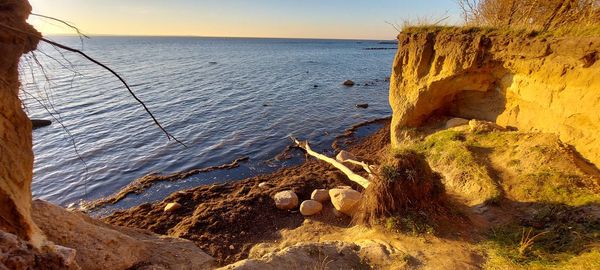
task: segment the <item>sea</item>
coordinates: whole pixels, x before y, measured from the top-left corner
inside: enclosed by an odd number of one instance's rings
[[[391,42],[358,40],[174,37],[129,37],[95,36],[88,38],[69,36],[49,36],[52,40],[79,50],[118,73],[166,130],[185,145],[169,139],[115,76],[105,69],[78,54],[42,43],[37,50],[23,57],[19,66],[22,85],[21,96],[26,113],[33,119],[46,119],[54,121],[50,126],[35,129],[33,133],[33,148],[35,156],[32,192],[34,197],[65,206],[72,206],[114,194],[138,178],[151,173],[167,174],[229,163],[238,158],[249,157],[236,168],[197,174],[178,181],[158,183],[141,194],[132,194],[120,202],[103,208],[104,213],[162,199],[172,192],[201,185],[234,181],[298,164],[304,157],[298,150],[290,159],[275,158],[291,144],[290,137],[308,140],[316,150],[332,154],[331,144],[336,137],[355,124],[392,115],[388,100],[389,81],[396,45]],[[351,88],[341,84],[350,79],[357,84]],[[356,104],[368,104],[368,108],[358,108]]]

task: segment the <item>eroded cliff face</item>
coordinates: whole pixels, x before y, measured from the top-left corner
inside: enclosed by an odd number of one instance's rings
[[[0,269],[211,269],[215,261],[190,241],[153,234],[146,231],[134,230],[108,225],[79,213],[73,213],[54,205],[39,201],[32,204],[31,182],[33,169],[32,130],[31,122],[23,110],[19,95],[20,84],[18,74],[19,59],[22,55],[35,49],[41,36],[26,20],[32,9],[26,0],[15,0],[11,1],[0,1],[0,249]]]
[[[31,7],[27,1],[21,0],[1,1],[0,6],[0,21],[3,25],[18,29],[31,35],[12,30],[5,27],[0,27],[0,230],[13,234],[32,243],[38,247],[43,244],[44,238],[35,224],[31,221],[31,186],[33,162],[31,123],[22,109],[22,105],[18,97],[18,93],[20,85],[18,78],[18,68],[19,58],[24,54],[35,49],[39,40],[34,37],[40,35],[32,26],[26,23],[26,19],[31,11]]]
[[[451,116],[492,121],[506,127],[515,127],[522,131],[538,131],[558,134],[561,140],[571,145],[589,161],[600,166],[600,66],[600,37],[571,37],[567,38],[520,36],[469,29],[448,28],[439,30],[404,33],[399,34],[399,48],[394,63],[390,89],[390,103],[393,109],[392,130],[392,144],[396,146],[402,142],[402,128],[417,126],[433,114],[445,114]]]

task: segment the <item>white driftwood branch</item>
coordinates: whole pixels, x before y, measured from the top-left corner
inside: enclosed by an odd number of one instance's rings
[[[310,155],[316,158],[326,162],[332,165],[341,171],[352,181],[360,185],[365,189],[369,186],[370,182],[363,177],[355,173],[347,167],[341,163],[334,159],[322,154],[313,151],[309,146],[308,142],[301,142],[294,138],[292,139],[298,146],[306,151]]]
[[[341,150],[337,156],[336,155],[336,160],[341,162],[343,163],[347,162],[356,165],[361,166],[370,176],[372,173],[372,171],[369,165],[364,162],[355,160],[355,157],[351,154],[344,150]]]

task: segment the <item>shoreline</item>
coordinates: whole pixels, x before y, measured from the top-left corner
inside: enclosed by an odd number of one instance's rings
[[[176,182],[198,174],[216,171],[228,171],[240,167],[241,164],[248,161],[251,157],[243,156],[224,164],[187,170],[168,174],[164,174],[153,172],[134,180],[129,184],[110,195],[93,200],[80,203],[78,209],[93,215],[106,216],[123,209],[113,209],[112,211],[104,212],[105,207],[112,206],[116,204],[131,195],[140,195],[147,191],[156,184],[168,182]],[[376,133],[391,121],[391,116],[386,117],[377,118],[361,122],[353,125],[344,130],[341,134],[335,136],[329,148],[325,149],[325,152],[336,152],[344,148],[342,146],[348,146],[363,138],[368,137]],[[280,162],[284,160],[290,160],[296,158],[300,159],[287,165],[282,165],[273,171],[265,173],[260,173],[239,179],[225,179],[217,183],[200,184],[199,186],[233,183],[263,175],[275,174],[281,170],[294,167],[300,166],[308,160],[300,158],[301,154],[293,152],[299,149],[290,143],[284,150],[272,158],[261,162],[261,164],[269,165],[274,161]],[[167,194],[161,199],[140,204],[153,203],[161,201],[173,194],[182,191],[197,188],[197,187],[188,187]],[[360,133],[361,128],[368,128],[372,126],[377,130],[368,130]],[[130,206],[123,208],[130,209],[141,204]],[[379,128],[378,125],[384,125]]]
[[[360,190],[359,187],[334,168],[323,162],[311,158],[298,165],[284,168],[271,173],[259,175],[237,181],[219,184],[205,185],[172,193],[160,202],[148,203],[113,213],[100,219],[114,225],[145,229],[164,235],[176,235],[193,241],[203,250],[215,257],[220,264],[232,263],[247,258],[252,247],[261,243],[275,241],[280,237],[280,230],[298,228],[306,219],[294,210],[292,215],[287,211],[280,210],[273,206],[271,197],[277,192],[283,190],[293,190],[301,198],[309,198],[312,191],[319,188],[333,188],[337,186],[348,186]],[[378,119],[366,124],[362,123],[348,129],[353,134],[359,129],[373,123],[385,124],[374,133],[349,143],[345,149],[366,162],[377,160],[380,151],[389,145],[389,120]],[[350,227],[352,218],[345,216],[336,216],[330,208],[314,218],[339,227]],[[165,205],[174,202],[180,204],[181,208],[171,212],[164,212]]]

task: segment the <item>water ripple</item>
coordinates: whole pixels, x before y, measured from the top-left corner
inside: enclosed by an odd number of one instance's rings
[[[57,124],[34,131],[35,165],[33,187],[34,196],[64,205],[81,200],[91,200],[111,194],[138,178],[151,172],[167,173],[222,164],[247,154],[251,160],[233,171],[204,173],[179,182],[155,186],[146,194],[131,196],[115,207],[124,207],[162,198],[170,192],[207,183],[224,182],[274,170],[278,166],[268,167],[265,162],[281,152],[289,143],[288,136],[292,135],[311,140],[317,149],[325,149],[335,136],[351,125],[390,114],[386,78],[390,73],[394,50],[365,51],[374,41],[364,41],[360,44],[353,41],[254,39],[106,37],[93,37],[85,46],[87,53],[109,65],[127,79],[135,92],[149,107],[166,128],[190,147],[184,148],[166,138],[114,77],[98,67],[71,55],[65,55],[81,75],[76,76],[70,71],[57,67],[45,70],[52,79],[48,93],[54,109],[76,142],[79,158],[65,130]],[[35,100],[24,97],[27,111],[31,118],[52,118]],[[349,78],[359,83],[374,82],[375,86],[346,88],[340,83]],[[40,97],[46,96],[33,82],[25,81],[22,87]],[[61,43],[78,44],[78,38],[54,37]],[[356,109],[356,103],[369,103],[369,109]],[[48,54],[57,54],[52,48],[40,47]],[[293,164],[284,160],[280,165]]]

